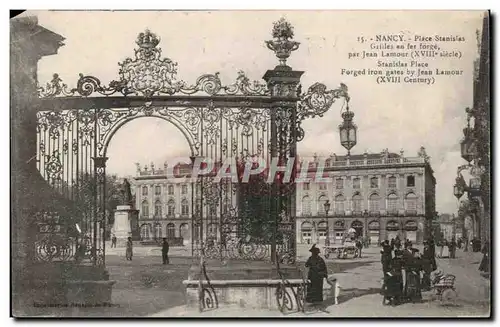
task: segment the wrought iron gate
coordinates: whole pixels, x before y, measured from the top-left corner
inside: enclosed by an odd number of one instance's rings
[[[47,86],[39,88],[38,139],[38,168],[43,177],[59,192],[73,201],[82,216],[77,217],[79,233],[65,236],[65,241],[54,241],[53,236],[44,236],[37,246],[38,252],[48,254],[49,260],[57,260],[54,248],[64,246],[66,250],[65,260],[89,260],[94,264],[104,264],[106,222],[106,165],[108,145],[115,132],[127,122],[142,117],[156,117],[174,124],[183,134],[188,142],[193,170],[203,160],[214,163],[209,173],[191,180],[192,220],[193,254],[224,259],[276,259],[292,263],[296,257],[295,222],[295,182],[282,182],[283,173],[278,173],[272,183],[267,183],[264,175],[252,175],[249,183],[243,183],[241,173],[250,158],[269,164],[275,158],[280,165],[285,165],[296,157],[296,143],[303,138],[304,132],[300,125],[305,118],[323,115],[337,98],[344,98],[348,101],[347,89],[343,84],[340,89],[329,90],[322,84],[315,84],[303,95],[299,84],[302,72],[293,71],[286,64],[286,58],[300,45],[291,39],[293,35],[291,26],[283,20],[275,23],[273,32],[274,40],[266,42],[280,60],[280,65],[265,74],[265,83],[250,81],[243,72],[238,72],[235,83],[227,85],[223,84],[217,73],[202,75],[191,85],[177,78],[177,63],[162,57],[159,38],[149,31],[138,35],[134,58],[128,58],[119,64],[119,79],[104,86],[98,78],[81,74],[75,88],[68,88],[56,73]],[[217,178],[217,172],[237,168],[236,178]],[[218,227],[216,233],[207,233],[208,224]]]

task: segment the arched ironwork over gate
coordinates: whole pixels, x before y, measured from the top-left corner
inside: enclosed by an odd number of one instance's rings
[[[280,60],[280,65],[264,74],[264,82],[251,82],[243,72],[238,72],[236,80],[233,84],[223,84],[217,73],[201,75],[192,85],[177,78],[177,63],[162,57],[159,38],[149,31],[138,35],[134,58],[128,58],[119,64],[119,79],[104,86],[97,77],[80,74],[75,88],[69,88],[56,73],[51,82],[39,88],[38,137],[38,168],[43,177],[57,190],[72,200],[80,210],[79,224],[80,238],[67,237],[66,247],[73,256],[80,253],[82,259],[88,258],[95,264],[104,264],[106,220],[106,158],[107,147],[114,133],[127,122],[142,117],[157,117],[173,123],[188,140],[193,170],[204,160],[213,162],[211,173],[191,178],[192,226],[200,230],[190,234],[199,236],[193,240],[193,253],[222,258],[265,259],[278,257],[287,262],[295,260],[295,187],[293,179],[288,183],[281,183],[282,172],[269,184],[262,175],[251,176],[249,184],[241,181],[241,170],[249,158],[260,158],[262,162],[271,163],[274,157],[280,165],[285,165],[296,156],[296,143],[305,136],[300,123],[308,117],[320,116],[328,110],[337,98],[348,100],[347,88],[343,83],[339,89],[327,90],[325,85],[317,83],[302,94],[300,84],[301,71],[295,71],[286,65],[286,59],[300,44],[292,40],[293,34],[290,24],[281,19],[273,28],[274,40],[265,42]],[[217,171],[228,162],[237,166],[237,177],[217,179]],[[46,239],[38,247],[41,252],[53,251],[54,242]],[[217,237],[206,237],[204,230],[210,224],[216,224]],[[75,244],[85,244],[83,251]]]

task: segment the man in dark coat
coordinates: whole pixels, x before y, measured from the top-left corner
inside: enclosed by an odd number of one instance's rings
[[[392,254],[392,249],[390,244],[388,240],[385,240],[382,244],[383,250],[380,251],[381,255],[381,261],[383,272],[383,277],[382,294],[384,294],[384,303],[386,298],[385,296],[387,287],[387,273],[390,272],[391,268]]]
[[[168,255],[169,249],[169,245],[166,238],[163,238],[162,251],[163,264],[169,264],[169,259]]]
[[[310,250],[311,255],[305,263],[305,267],[309,268],[308,274],[308,278],[310,282],[310,285],[307,289],[306,302],[316,304],[321,304],[323,301],[323,279],[328,277],[327,267],[325,262],[319,255],[320,250],[314,244]]]
[[[394,241],[394,245],[393,250],[395,246],[395,248],[400,248],[401,246],[401,240],[399,236],[400,235],[397,235],[395,240]]]
[[[430,248],[429,243],[428,241],[424,241],[424,248],[421,260],[422,262],[423,275],[422,280],[422,289],[425,290],[430,290],[431,286],[431,273],[434,269],[433,268],[433,261],[432,252]]]
[[[457,244],[454,236],[451,241],[448,245],[449,251],[449,258],[450,258],[454,259],[455,257]]]

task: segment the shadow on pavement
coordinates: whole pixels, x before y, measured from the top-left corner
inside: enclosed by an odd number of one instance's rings
[[[361,297],[367,295],[376,294],[380,294],[381,290],[380,288],[376,288],[362,289],[350,288],[352,289],[341,289],[340,294],[338,298],[338,304],[341,304],[355,298]],[[335,304],[334,299],[335,298],[330,298],[323,303],[327,306],[333,305]],[[382,300],[382,296],[380,300],[381,302]]]

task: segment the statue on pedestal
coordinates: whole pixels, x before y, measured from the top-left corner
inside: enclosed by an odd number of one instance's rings
[[[121,192],[122,196],[122,205],[128,205],[133,206],[132,200],[131,187],[131,186],[127,179],[124,179],[124,183],[123,181]]]

